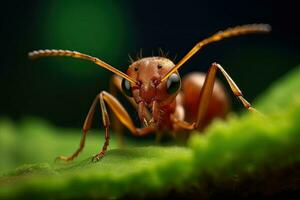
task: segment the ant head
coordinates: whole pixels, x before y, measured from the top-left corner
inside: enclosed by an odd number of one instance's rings
[[[125,94],[134,98],[137,103],[143,102],[150,107],[154,100],[162,105],[167,104],[173,101],[181,86],[181,82],[179,74],[175,72],[164,81],[160,81],[175,65],[172,61],[166,58],[162,57],[147,57],[136,61],[132,63],[129,67],[127,71],[127,75],[134,79],[136,83],[131,83],[125,79],[123,79],[122,84],[122,88]]]

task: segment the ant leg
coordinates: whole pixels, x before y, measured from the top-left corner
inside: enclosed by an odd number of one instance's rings
[[[182,134],[182,130],[186,130],[191,131],[196,129],[195,122],[191,123],[187,122],[182,119],[180,119],[174,116],[172,116],[173,128],[173,136],[178,139],[183,140],[187,140],[189,134]]]
[[[188,122],[184,120],[185,116],[185,111],[182,105],[181,98],[179,98],[178,103],[178,104],[174,113],[174,114],[171,115],[171,118],[173,130],[172,134],[174,138],[181,140],[181,141],[186,140],[187,140],[189,134],[182,134],[183,132],[181,131],[186,130],[190,131],[196,129],[195,124],[195,122],[191,123]]]
[[[80,145],[79,149],[75,151],[73,155],[69,157],[65,157],[61,156],[57,158],[59,159],[69,161],[74,159],[80,153],[84,146],[86,132],[90,129],[97,101],[99,101],[102,114],[103,123],[105,130],[105,141],[103,146],[100,152],[93,157],[93,161],[97,161],[104,156],[105,153],[109,144],[110,135],[109,130],[110,122],[108,114],[106,107],[106,103],[110,107],[113,112],[117,117],[119,121],[131,131],[133,135],[139,136],[143,136],[155,131],[155,127],[147,127],[139,129],[135,127],[132,120],[127,112],[124,107],[120,104],[118,100],[106,91],[102,91],[95,99],[91,107],[87,117],[84,124],[84,129],[83,127],[84,133]]]
[[[120,122],[130,130],[133,135],[137,136],[141,136],[146,135],[156,130],[155,129],[154,127],[147,127],[139,129],[140,128],[136,128],[133,122],[128,113],[125,109],[116,98],[109,93],[104,91],[102,91],[98,96],[99,99],[102,112],[102,116],[104,125],[106,130],[105,141],[101,151],[93,157],[93,161],[97,161],[104,156],[105,153],[107,149],[109,142],[109,123],[110,125],[109,117],[107,112],[105,103],[107,104],[116,116]]]
[[[85,145],[86,136],[88,131],[91,127],[92,122],[96,106],[97,102],[98,102],[98,98],[96,97],[93,102],[88,113],[83,126],[83,133],[82,138],[81,138],[79,147],[72,155],[68,157],[64,156],[60,156],[56,158],[56,160],[60,160],[69,161],[73,160],[74,158],[78,156],[83,149]]]
[[[232,79],[222,67],[222,66],[216,63],[213,63],[210,67],[206,76],[202,90],[201,90],[199,107],[196,125],[197,128],[201,127],[201,124],[203,124],[205,116],[212,94],[216,75],[217,70],[220,70],[227,81],[232,91],[236,97],[240,100],[244,107],[250,111],[255,112],[259,112],[251,106],[251,105],[243,96],[241,91]]]
[[[180,130],[180,129],[189,130],[194,130],[195,128],[195,122],[191,123],[184,120],[185,116],[185,110],[182,104],[183,104],[182,95],[179,94],[176,98],[177,104],[175,112],[171,115],[171,119],[173,126],[174,131],[176,132]]]
[[[183,129],[188,130],[192,130],[196,129],[196,124],[195,122],[191,123],[190,123],[186,121],[177,119],[178,118],[173,118],[173,123],[177,126]]]

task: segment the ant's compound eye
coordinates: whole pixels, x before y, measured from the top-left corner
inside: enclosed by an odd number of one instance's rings
[[[181,80],[178,74],[174,73],[168,78],[167,83],[167,91],[169,94],[173,94],[173,93],[177,92],[181,85]]]
[[[128,96],[130,97],[134,96],[132,94],[131,85],[130,87],[130,82],[127,80],[123,78],[122,80],[122,84],[121,82],[123,92]]]

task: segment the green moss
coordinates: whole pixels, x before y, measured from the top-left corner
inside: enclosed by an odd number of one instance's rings
[[[2,194],[17,197],[21,194],[30,196],[35,195],[42,197],[46,194],[63,198],[64,196],[71,197],[93,197],[100,196],[104,197],[119,196],[126,193],[142,194],[152,191],[156,191],[159,189],[168,187],[169,184],[178,185],[188,178],[190,178],[192,171],[191,161],[192,153],[190,149],[179,147],[151,147],[132,148],[121,150],[110,150],[107,154],[100,162],[95,163],[91,162],[91,156],[84,161],[74,162],[66,165],[65,164],[51,166],[45,164],[27,165],[17,169],[15,173],[9,173],[2,181],[9,182],[8,176],[12,178],[13,187],[9,184],[1,189]],[[22,183],[15,182],[15,175],[23,178]]]
[[[260,99],[256,104],[264,112],[265,116],[247,113],[239,117],[231,116],[228,121],[217,121],[202,134],[194,132],[186,147],[168,146],[147,146],[145,142],[143,147],[137,147],[131,142],[126,149],[116,149],[114,142],[104,158],[96,163],[91,162],[91,155],[98,151],[99,146],[103,141],[103,133],[91,132],[88,136],[88,142],[85,150],[76,161],[66,164],[54,163],[53,159],[58,155],[63,154],[69,155],[77,147],[81,130],[68,130],[56,128],[42,121],[30,119],[22,122],[17,126],[8,120],[3,119],[0,123],[1,170],[3,175],[0,179],[0,198],[38,197],[43,198],[97,198],[101,197],[110,198],[124,197],[128,195],[138,197],[158,196],[175,194],[179,196],[188,193],[204,197],[212,197],[209,195],[225,192],[241,193],[241,195],[252,194],[266,190],[273,192],[280,192],[282,188],[300,189],[295,180],[300,177],[296,170],[300,163],[300,93],[295,92],[300,90],[300,67],[273,85]],[[24,163],[38,163],[23,165],[15,170],[7,171]],[[294,172],[293,177],[288,175],[287,171]],[[78,134],[65,134],[67,132]],[[271,184],[271,189],[266,187]],[[193,188],[191,193],[189,188]],[[112,142],[116,141],[113,137]]]
[[[284,112],[271,114],[265,117],[252,115],[247,115],[240,118],[235,118],[231,119],[227,122],[217,122],[207,130],[206,135],[196,135],[190,140],[190,144],[195,153],[195,157],[196,165],[201,166],[201,170],[207,172],[215,177],[220,177],[233,176],[239,173],[251,173],[257,171],[264,165],[272,165],[276,163],[276,167],[283,165],[292,160],[300,161],[300,133],[300,128],[299,124],[300,120],[300,99],[288,106]]]

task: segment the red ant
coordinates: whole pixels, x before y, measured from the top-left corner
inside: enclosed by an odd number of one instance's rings
[[[97,58],[74,51],[64,50],[44,50],[34,51],[29,53],[29,58],[33,59],[41,57],[54,56],[61,56],[72,57],[91,61],[115,74],[112,78],[112,85],[122,92],[137,110],[140,121],[144,126],[141,128],[136,128],[131,118],[125,109],[113,95],[105,91],[100,92],[94,100],[85,120],[83,127],[83,135],[80,142],[80,146],[71,157],[60,156],[58,159],[68,161],[72,160],[77,157],[84,147],[86,136],[88,131],[91,127],[93,117],[97,102],[100,102],[103,122],[105,129],[105,142],[100,152],[93,157],[93,161],[97,161],[104,156],[109,144],[110,134],[109,129],[110,125],[110,121],[106,106],[112,110],[118,120],[129,129],[132,134],[136,136],[144,136],[154,132],[159,133],[159,131],[167,129],[172,131],[174,136],[181,131],[188,130],[203,129],[214,117],[225,117],[228,111],[229,103],[224,89],[215,79],[217,70],[220,70],[223,75],[226,79],[233,93],[241,102],[245,108],[251,111],[256,111],[251,105],[243,96],[239,88],[219,63],[213,63],[210,67],[207,74],[199,73],[193,73],[186,76],[182,82],[177,70],[197,52],[205,45],[230,37],[247,34],[256,33],[265,33],[271,30],[270,26],[266,24],[250,24],[227,29],[219,32],[199,42],[176,64],[164,57],[148,57],[142,58],[132,63],[129,67],[126,74]]]

